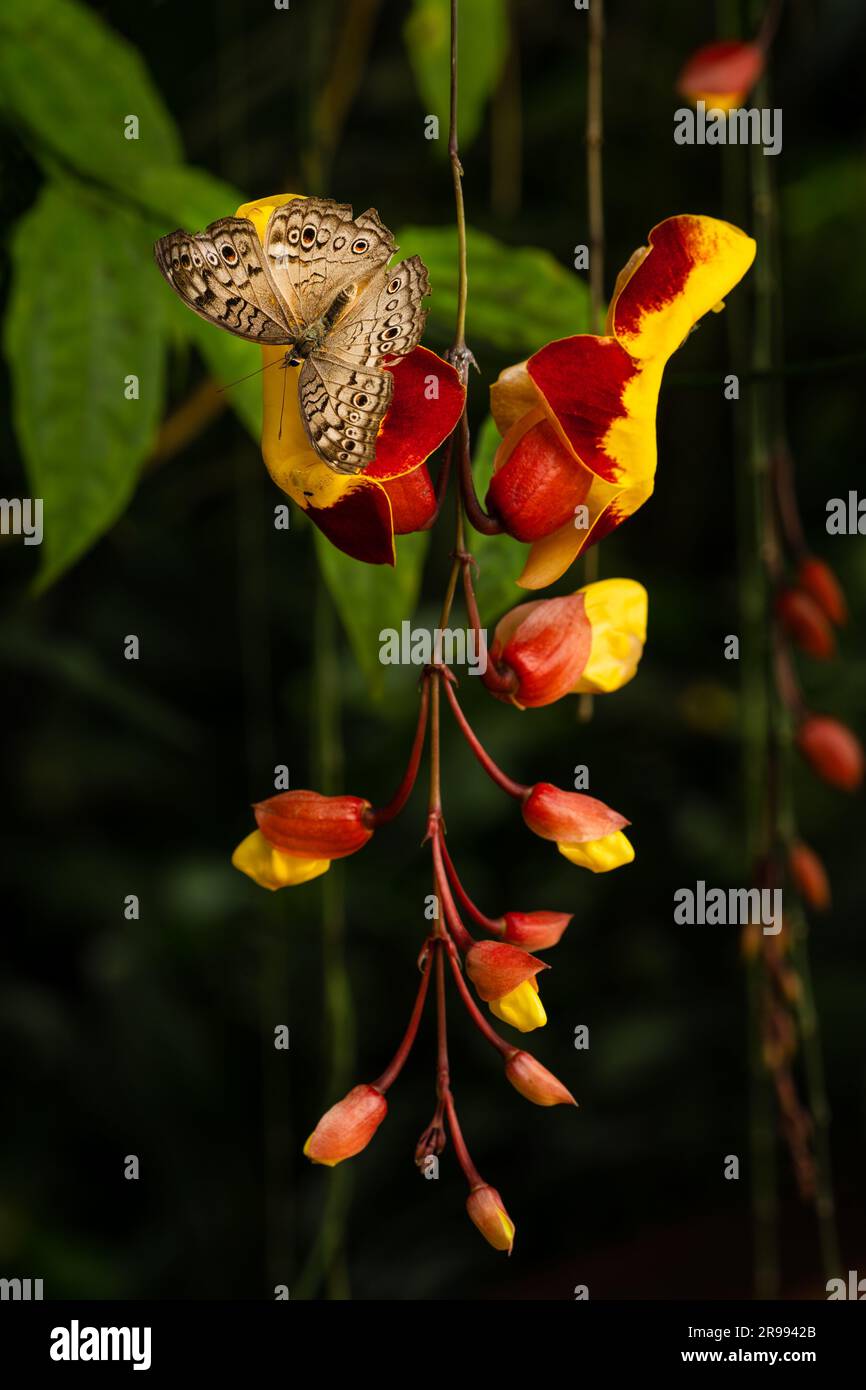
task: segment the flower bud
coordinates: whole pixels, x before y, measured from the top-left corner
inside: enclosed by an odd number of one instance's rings
[[[831,895],[829,880],[823,863],[814,850],[802,841],[797,841],[791,848],[789,856],[789,866],[793,882],[798,892],[807,905],[817,911],[825,911],[830,907]]]
[[[817,775],[834,787],[848,791],[854,791],[860,786],[863,775],[863,752],[861,744],[852,731],[838,720],[825,716],[808,715],[800,726],[797,736],[798,747]]]
[[[508,1080],[520,1094],[533,1103],[540,1106],[551,1106],[559,1104],[577,1105],[574,1098],[564,1085],[531,1054],[518,1050],[511,1055],[506,1064],[505,1071]]]
[[[682,69],[677,82],[677,90],[691,101],[703,100],[708,108],[726,111],[742,102],[760,76],[764,65],[763,49],[757,44],[734,40],[721,40],[705,45],[692,54]]]
[[[630,823],[602,802],[585,794],[564,791],[545,782],[532,787],[524,801],[522,810],[525,822],[533,832],[544,838],[556,841],[558,849],[570,862],[595,872],[606,872],[632,861],[635,852],[621,829]]]
[[[313,791],[300,790],[283,792],[256,804],[254,810],[259,829],[270,843],[286,853],[309,858],[334,860],[352,854],[365,845],[374,831],[365,824],[365,814],[370,808],[369,802],[355,796],[324,796]]]
[[[799,589],[785,589],[779,595],[776,602],[776,611],[785,630],[794,642],[807,654],[819,660],[827,660],[835,654],[836,649],[835,636],[821,607],[811,595]]]
[[[521,604],[504,616],[497,625],[489,652],[490,665],[482,679],[498,698],[509,699],[520,708],[543,706],[552,703],[574,689],[588,659],[592,638],[582,594],[571,595]],[[501,678],[507,672],[512,672],[517,681],[513,691],[501,691]]]
[[[323,1115],[304,1146],[304,1154],[314,1163],[333,1166],[363,1150],[370,1141],[387,1113],[386,1097],[372,1085],[362,1084],[355,1087]]]
[[[510,912],[505,914],[503,940],[528,951],[550,948],[558,943],[572,918],[572,914],[544,911],[525,913]]]
[[[530,411],[510,428],[500,444],[485,504],[489,513],[497,518],[505,531],[518,540],[531,542],[550,535],[564,525],[573,522],[576,506],[585,503],[591,486],[591,474],[575,467],[573,456],[541,408]]]
[[[485,1001],[497,1000],[509,994],[540,971],[547,968],[546,963],[516,947],[495,941],[483,941],[471,946],[465,957],[466,970],[480,998]]]
[[[488,1008],[495,1017],[522,1033],[530,1032],[546,1025],[547,1015],[540,997],[536,978],[532,977],[519,985],[509,993],[497,999],[489,1001]]]
[[[515,1228],[506,1211],[501,1198],[495,1189],[486,1184],[473,1187],[467,1200],[466,1207],[471,1220],[493,1249],[507,1251],[510,1255],[514,1242]]]
[[[838,626],[844,625],[847,620],[847,605],[843,591],[834,573],[826,563],[816,557],[808,556],[801,562],[798,572],[798,584],[816,601],[829,621]]]
[[[287,854],[273,847],[259,831],[254,831],[239,844],[232,855],[232,864],[261,886],[273,891],[284,887],[297,885],[308,881],[326,872],[330,867],[330,860],[305,858]]]

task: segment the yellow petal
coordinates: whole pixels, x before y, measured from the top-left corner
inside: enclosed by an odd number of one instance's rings
[[[618,831],[597,840],[574,844],[557,843],[557,848],[564,857],[577,866],[586,868],[595,873],[607,872],[625,864],[632,862],[635,856],[633,847],[623,831]]]
[[[526,980],[514,990],[498,999],[489,1002],[488,1007],[496,1017],[514,1027],[521,1032],[529,1032],[546,1025],[547,1016],[538,993],[538,989],[533,980]]]
[[[610,579],[583,586],[578,592],[584,595],[585,610],[592,629],[592,641],[590,655],[579,681],[574,688],[575,693],[604,693],[617,690],[633,678],[642,654],[646,638],[648,598],[645,588],[638,582],[628,579]]]
[[[274,208],[305,195],[292,193],[282,193],[245,203],[238,208],[235,216],[239,218],[246,218],[252,221],[260,239],[263,243],[268,221]]]
[[[277,849],[257,830],[248,835],[237,847],[232,856],[232,865],[251,878],[259,885],[273,891],[286,886],[294,886],[308,881],[324,873],[329,869],[331,861],[326,859],[307,859],[287,854]]]

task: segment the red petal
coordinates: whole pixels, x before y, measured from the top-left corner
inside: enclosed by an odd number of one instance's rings
[[[329,508],[308,507],[306,513],[325,535],[336,547],[355,559],[374,564],[395,564],[391,510],[389,500],[382,488],[370,484],[357,486]]]
[[[574,518],[575,507],[586,499],[592,476],[581,470],[549,421],[543,419],[526,431],[514,446],[507,460],[494,474],[487,495],[487,507],[501,520],[510,535],[521,541],[532,541],[547,536]]]
[[[386,481],[382,485],[391,502],[394,532],[401,535],[421,530],[436,514],[436,497],[426,462],[409,473]]]
[[[528,368],[532,379],[545,398],[570,444],[582,462],[594,473],[606,481],[616,484],[622,471],[618,462],[604,451],[603,443],[612,423],[628,414],[622,398],[625,388],[639,372],[639,366],[615,339],[579,335],[550,343],[529,359]]]
[[[400,476],[414,469],[442,444],[458,421],[463,409],[465,392],[453,367],[428,349],[418,347],[386,369],[394,375],[394,394],[377,440],[376,458],[364,471],[364,477],[383,479]],[[438,393],[433,399],[427,396],[434,382]]]

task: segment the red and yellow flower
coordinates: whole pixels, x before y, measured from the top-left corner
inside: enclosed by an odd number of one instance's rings
[[[356,475],[335,473],[312,449],[302,420],[296,387],[299,368],[263,372],[262,454],[271,478],[307,515],[335,546],[357,560],[380,564],[395,564],[394,537],[421,529],[435,516],[436,500],[426,461],[449,435],[463,410],[464,390],[452,365],[420,346],[385,368],[394,375],[394,394],[378,435],[375,459]],[[273,208],[301,195],[280,194],[242,205],[236,216],[250,218],[262,239]],[[262,347],[263,364],[266,368],[284,359],[285,349],[277,346]]]
[[[298,790],[280,793],[257,804],[254,808],[258,828],[239,844],[232,857],[232,864],[260,885],[272,890],[304,883],[326,872],[333,860],[352,854],[364,846],[374,832],[369,822],[370,803],[355,796],[324,796],[314,791]]]
[[[555,841],[559,852],[572,863],[596,873],[607,872],[634,860],[634,851],[623,830],[630,822],[597,799],[582,793],[564,791],[548,783],[539,783],[531,788],[523,803],[523,818],[533,832],[543,838]]]
[[[506,369],[491,389],[491,411],[503,438],[496,455],[486,506],[508,533],[532,545],[519,584],[532,590],[544,587],[559,578],[582,551],[611,532],[651,496],[656,465],[656,410],[664,366],[702,316],[723,306],[724,297],[749,269],[755,254],[755,242],[732,224],[708,217],[687,215],[666,219],[650,232],[649,245],[636,251],[619,276],[609,310],[606,336],[579,335],[550,343],[525,362]]]
[[[521,604],[503,617],[497,625],[489,653],[490,664],[483,678],[498,698],[509,700],[519,708],[544,706],[569,693],[610,693],[633,679],[646,641],[647,595],[642,585],[629,579],[611,579],[588,584],[571,595]],[[511,682],[502,678],[513,672]]]

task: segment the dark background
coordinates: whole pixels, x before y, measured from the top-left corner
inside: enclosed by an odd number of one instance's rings
[[[722,660],[723,636],[738,629],[732,410],[719,391],[675,378],[729,365],[724,316],[707,323],[669,367],[659,409],[660,464],[654,498],[601,549],[602,574],[638,577],[650,591],[650,639],[638,679],[580,726],[572,701],[522,715],[469,688],[466,711],[513,776],[568,785],[575,763],[589,763],[592,791],[632,819],[636,864],[608,877],[580,874],[524,829],[511,804],[486,780],[446,719],[443,779],[450,845],[467,884],[488,912],[549,906],[576,913],[543,986],[550,1024],[528,1044],[575,1092],[582,1109],[539,1111],[518,1098],[454,1001],[451,1008],[454,1086],[471,1152],[519,1226],[513,1258],[495,1257],[466,1220],[464,1183],[449,1152],[437,1183],[419,1179],[411,1153],[433,1107],[432,1017],[391,1099],[391,1114],[369,1150],[337,1175],[309,1166],[299,1152],[319,1113],[352,1083],[376,1076],[396,1046],[411,1004],[428,882],[420,786],[403,818],[319,883],[268,897],[229,867],[231,849],[250,827],[248,802],[269,792],[274,763],[288,763],[293,786],[321,785],[321,739],[345,789],[382,803],[398,782],[414,721],[414,672],[403,669],[374,704],[320,591],[309,527],[273,531],[274,492],[251,440],[227,412],[166,464],[146,467],[129,509],[105,539],[43,596],[28,594],[36,553],[3,541],[3,968],[0,1002],[4,1072],[0,1273],[42,1277],[50,1297],[268,1298],[277,1282],[299,1296],[381,1299],[567,1298],[584,1282],[593,1298],[748,1297],[751,1287],[746,997],[735,929],[673,925],[676,887],[748,882],[738,745],[738,667]],[[782,208],[786,357],[797,363],[863,349],[865,195],[862,84],[866,15],[857,0],[790,3],[775,52],[774,103],[784,109],[784,153],[773,162]],[[187,156],[255,196],[305,186],[311,103],[330,66],[342,5],[201,4],[92,5],[139,50],[183,133]],[[673,145],[674,79],[687,54],[717,33],[713,5],[610,2],[605,61],[607,284],[657,220],[680,211],[727,216],[715,152]],[[509,244],[545,246],[564,264],[587,234],[584,168],[585,20],[564,0],[515,5],[523,131],[518,205],[491,204],[491,115],[464,157],[468,220]],[[863,855],[861,806],[796,771],[800,828],[829,865],[835,905],[812,931],[812,956],[825,1045],[844,1270],[864,1267]],[[320,193],[379,210],[386,223],[446,224],[453,217],[449,170],[428,142],[401,32],[406,6],[381,4],[359,87]],[[797,377],[787,399],[803,514],[814,547],[841,575],[853,613],[835,664],[801,667],[809,700],[858,727],[866,679],[860,641],[866,569],[862,540],[824,534],[825,501],[859,485],[863,368]],[[799,1202],[780,1146],[782,1290],[824,1296],[813,1215]],[[13,222],[33,203],[43,177],[26,141],[4,131],[4,221]],[[336,656],[343,752],[322,724],[328,661],[314,669],[315,635]],[[452,544],[445,524],[435,533],[420,614],[433,621]],[[483,419],[486,386],[516,356],[478,342],[471,419]],[[27,495],[4,387],[2,495]],[[178,404],[205,372],[199,360],[183,359],[171,370],[170,404]],[[741,1181],[723,1181],[724,1155],[741,1155]],[[291,1027],[289,1054],[272,1049],[274,1024]],[[123,661],[122,640],[140,635],[141,661]],[[139,1155],[140,1181],[123,1180],[124,1155]],[[590,1051],[573,1050],[576,1025],[590,1025]],[[124,920],[126,894],[140,895],[141,920]]]

